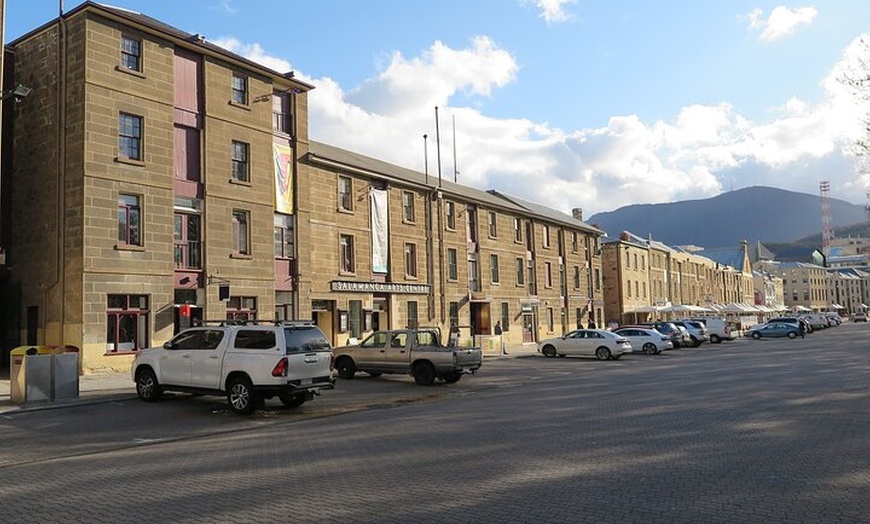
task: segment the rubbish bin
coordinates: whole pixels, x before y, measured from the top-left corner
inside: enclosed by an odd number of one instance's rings
[[[33,346],[15,347],[10,353],[10,398],[13,403],[20,403],[43,400],[77,398],[79,394],[78,355],[78,348],[70,345],[58,346]]]
[[[51,355],[57,350],[49,346],[19,346],[10,351],[10,395],[12,403],[22,403],[28,401],[49,399],[51,395]]]

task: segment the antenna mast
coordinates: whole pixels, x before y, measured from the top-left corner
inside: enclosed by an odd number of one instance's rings
[[[829,195],[830,185],[829,181],[822,181],[820,184],[821,202],[822,224],[822,251],[825,256],[829,256],[830,252],[830,244],[834,237],[834,233],[831,213]]]

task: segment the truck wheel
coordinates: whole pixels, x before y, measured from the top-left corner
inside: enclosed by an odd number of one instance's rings
[[[424,386],[429,386],[433,384],[435,379],[435,371],[433,366],[427,362],[422,362],[415,365],[413,369],[413,374],[416,384]]]
[[[158,382],[155,373],[149,367],[137,373],[136,384],[136,388],[137,394],[141,400],[148,402],[153,402],[158,400],[162,395],[162,389]]]
[[[463,374],[460,372],[456,372],[452,373],[448,373],[442,377],[444,381],[449,384],[452,384],[457,382],[461,379]]]
[[[227,389],[227,398],[230,409],[237,414],[251,414],[255,409],[257,404],[256,397],[251,381],[246,377],[241,376],[232,378]]]
[[[356,372],[356,367],[354,361],[349,357],[341,357],[336,363],[336,368],[338,372],[338,376],[343,379],[352,379]]]
[[[307,399],[305,393],[298,393],[294,394],[288,393],[280,393],[279,396],[280,401],[287,407],[294,408],[300,406],[305,403]]]

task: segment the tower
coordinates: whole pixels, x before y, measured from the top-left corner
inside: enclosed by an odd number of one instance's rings
[[[821,203],[822,223],[822,251],[825,256],[829,256],[830,246],[830,242],[834,237],[829,197],[830,184],[827,180],[820,182]]]

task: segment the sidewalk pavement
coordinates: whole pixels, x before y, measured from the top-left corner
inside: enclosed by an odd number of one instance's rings
[[[11,413],[60,408],[64,407],[132,398],[136,396],[135,386],[129,372],[117,373],[102,373],[79,376],[79,396],[76,398],[50,401],[46,400],[27,402],[20,404],[14,404],[11,400],[11,386],[8,368],[0,370],[0,415]],[[496,355],[484,355],[484,362],[498,359],[519,358],[537,355],[537,344],[530,343],[506,347],[506,354]]]

